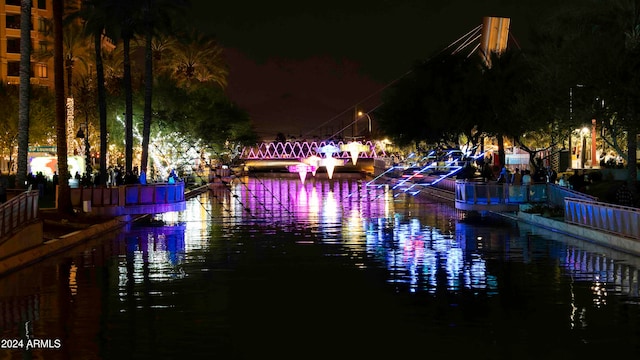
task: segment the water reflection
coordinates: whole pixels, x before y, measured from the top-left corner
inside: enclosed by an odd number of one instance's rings
[[[379,355],[380,333],[390,342],[393,355],[407,354],[419,344],[431,354],[482,354],[489,358],[560,358],[567,353],[598,354],[599,348],[589,344],[607,343],[607,349],[640,350],[637,329],[640,324],[638,285],[639,258],[535,228],[489,219],[475,220],[443,203],[406,196],[395,197],[385,188],[367,188],[358,178],[338,178],[330,181],[269,178],[245,179],[229,188],[220,187],[188,203],[186,212],[160,214],[155,221],[84,243],[77,248],[0,279],[0,337],[17,339],[28,331],[33,337],[62,339],[63,351],[0,351],[0,358],[27,356],[51,359],[86,358],[179,358],[210,355],[212,351],[226,359],[279,354],[282,358],[295,358],[319,348],[320,355],[336,352],[335,346],[318,347],[318,340],[327,336],[321,325],[331,325],[333,336],[358,342],[358,355]],[[564,349],[543,356],[534,344],[547,341]],[[526,348],[532,351],[517,357],[514,348]],[[469,344],[468,349],[457,350],[460,342]]]

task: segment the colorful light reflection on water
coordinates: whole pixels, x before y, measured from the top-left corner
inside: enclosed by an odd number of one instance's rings
[[[235,182],[230,188],[220,187],[188,203],[186,212],[158,215],[155,222],[90,241],[75,249],[0,279],[0,322],[2,339],[20,338],[27,330],[32,337],[62,340],[62,349],[0,351],[1,358],[27,356],[50,359],[184,358],[188,356],[210,358],[361,358],[400,357],[418,354],[429,356],[548,359],[591,358],[640,352],[640,319],[638,281],[640,259],[546,231],[487,218],[476,223],[446,204],[413,197],[395,197],[386,189],[369,189],[356,177],[343,176],[330,180],[264,177]]]

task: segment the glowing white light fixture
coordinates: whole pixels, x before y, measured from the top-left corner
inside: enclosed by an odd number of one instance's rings
[[[288,166],[288,171],[292,173],[294,172],[298,173],[302,184],[304,184],[306,177],[307,173],[311,168],[309,165],[305,164],[297,164],[299,165],[294,165]]]
[[[332,157],[330,157],[322,159],[322,165],[326,167],[329,179],[332,179],[334,169],[337,163],[336,159]]]
[[[316,174],[317,169],[320,165],[321,158],[315,155],[313,155],[308,158],[304,159],[303,162],[304,162],[310,166],[311,170],[313,176],[317,175]]]
[[[303,184],[304,184],[308,170],[308,166],[306,165],[298,165],[297,168],[300,179],[302,183]]]
[[[360,152],[365,152],[369,150],[368,146],[364,145],[359,142],[355,141],[352,141],[345,145],[342,145],[341,148],[342,151],[346,151],[350,153],[353,164],[356,165],[358,157]]]
[[[329,178],[331,180],[334,170],[334,169],[337,164],[337,160],[333,157],[333,153],[340,152],[340,148],[332,144],[329,144],[324,146],[317,148],[317,153],[324,153],[326,157],[321,160],[321,165],[326,167]]]
[[[332,144],[330,144],[317,148],[317,152],[320,153],[325,154],[326,157],[330,157],[334,153],[340,152],[340,148]]]

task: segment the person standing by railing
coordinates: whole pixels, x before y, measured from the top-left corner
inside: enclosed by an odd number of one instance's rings
[[[529,201],[530,191],[530,186],[532,183],[532,178],[530,172],[530,170],[526,169],[528,170],[524,170],[524,173],[522,177],[522,184],[524,191],[524,199],[525,201]]]

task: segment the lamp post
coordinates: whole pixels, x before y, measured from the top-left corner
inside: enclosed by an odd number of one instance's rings
[[[371,118],[368,113],[363,113],[362,111],[358,111],[358,119],[362,117],[364,115],[367,117],[368,121],[368,130],[369,138],[371,138],[372,126],[372,122]]]
[[[581,137],[581,141],[580,162],[580,166],[583,170],[585,168],[586,158],[587,150],[586,152],[586,147],[587,141],[586,143],[586,138],[589,133],[589,129],[587,127],[583,127],[580,132]]]
[[[79,129],[76,136],[78,138],[84,139],[85,155],[85,173],[88,179],[91,173],[90,153],[89,134],[89,127],[88,116],[85,116],[84,131],[83,130],[82,125]]]

